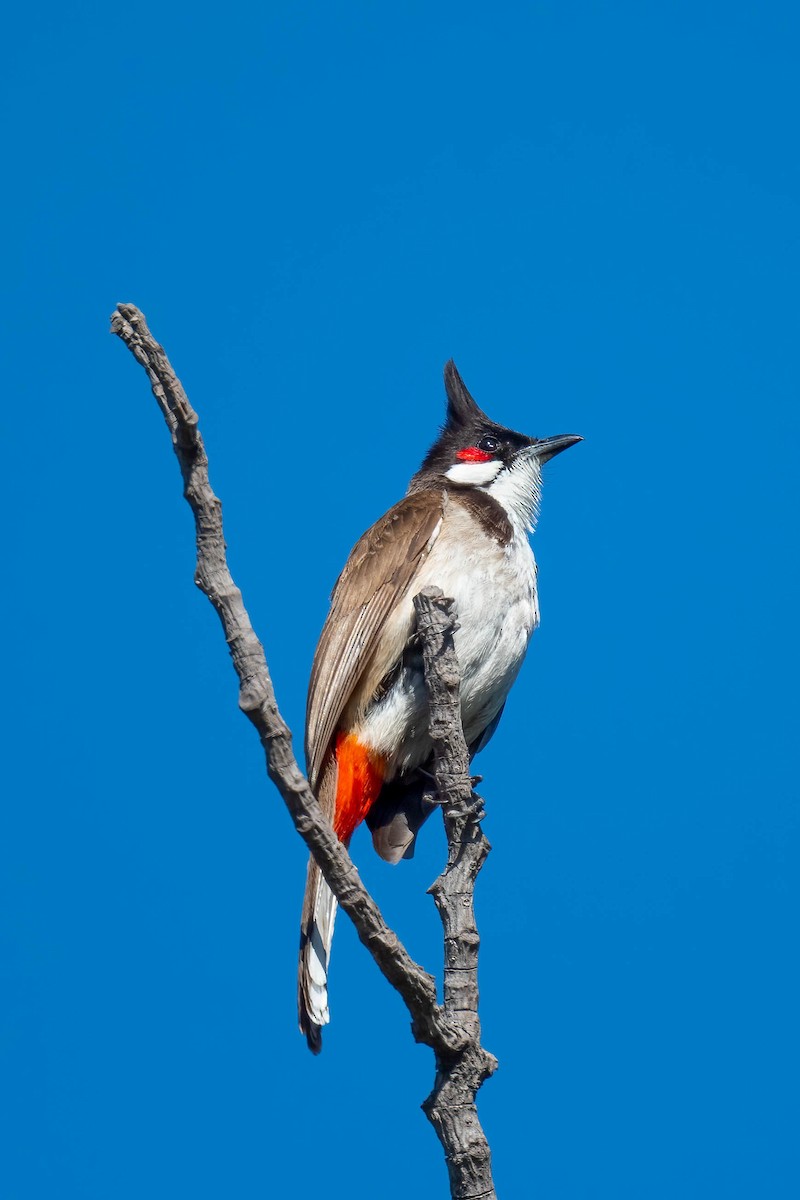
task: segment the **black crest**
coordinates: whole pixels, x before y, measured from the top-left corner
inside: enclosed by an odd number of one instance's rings
[[[461,429],[494,424],[479,407],[464,383],[453,360],[451,358],[444,366],[444,380],[447,397],[447,415],[446,424],[448,428]]]

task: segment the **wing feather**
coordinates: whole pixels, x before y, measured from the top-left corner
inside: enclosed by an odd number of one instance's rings
[[[406,496],[365,533],[353,549],[333,591],[330,610],[321,634],[312,668],[306,715],[306,757],[310,784],[315,788],[339,721],[367,671],[374,662],[386,621],[400,600],[410,590],[418,570],[427,557],[439,533],[447,499],[444,490],[430,489]]]

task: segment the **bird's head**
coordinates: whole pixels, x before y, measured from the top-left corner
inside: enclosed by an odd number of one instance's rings
[[[450,360],[445,366],[444,377],[447,399],[446,420],[441,432],[409,486],[409,493],[434,486],[462,489],[480,489],[487,492],[501,503],[512,519],[531,528],[538,510],[542,464],[583,439],[579,435],[567,434],[541,439],[533,438],[496,424],[480,409],[463,382],[454,362]]]

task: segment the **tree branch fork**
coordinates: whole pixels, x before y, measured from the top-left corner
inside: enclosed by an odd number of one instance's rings
[[[293,755],[290,732],[279,711],[267,662],[227,563],[220,501],[211,488],[207,457],[196,414],[164,350],[150,333],[144,315],[132,304],[119,304],[111,317],[111,331],[122,340],[145,371],[168,428],[195,523],[197,554],[195,582],[218,613],[239,683],[239,706],[256,729],[264,749],[268,775],[284,800],[296,828],[319,865],[324,876],[385,978],[399,992],[410,1014],[414,1039],[433,1048],[436,1064],[435,1087],[422,1106],[443,1144],[453,1200],[479,1200],[494,1197],[489,1147],[477,1116],[474,1095],[496,1068],[497,1060],[481,1046],[477,978],[479,939],[473,910],[473,885],[491,847],[481,828],[483,801],[473,790],[460,716],[460,679],[454,644],[456,617],[453,602],[431,587],[414,598],[418,632],[422,646],[434,753],[434,773],[448,841],[448,862],[430,889],[443,925],[444,945],[443,1003],[438,1004],[435,979],[411,958],[395,933],[387,925],[346,850],[327,821]]]

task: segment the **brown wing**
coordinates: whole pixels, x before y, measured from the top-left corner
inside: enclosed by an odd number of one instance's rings
[[[405,497],[363,535],[352,551],[332,593],[330,612],[322,631],[312,667],[306,715],[306,758],[311,788],[316,788],[328,748],[344,711],[370,665],[374,666],[384,624],[400,598],[408,592],[415,576],[437,538],[447,500],[443,490],[429,489]],[[393,665],[388,661],[380,672],[381,676]]]

